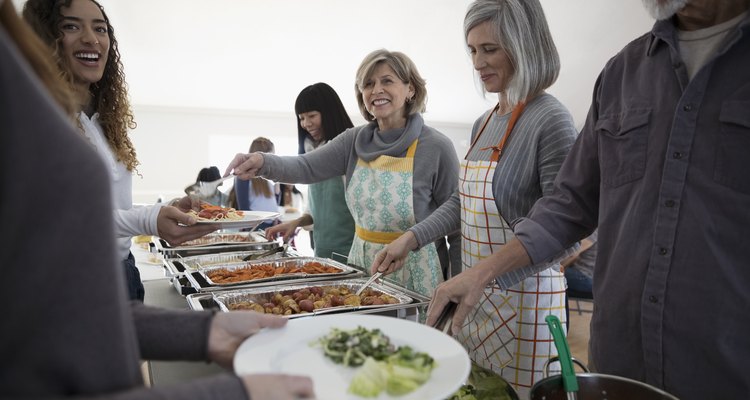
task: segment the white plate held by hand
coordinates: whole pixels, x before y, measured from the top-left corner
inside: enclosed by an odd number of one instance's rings
[[[250,211],[243,211],[243,218],[235,220],[196,221],[199,224],[207,224],[218,227],[216,229],[225,229],[254,228],[261,223],[268,220],[272,220],[278,217],[280,214],[276,212]]]
[[[247,339],[237,350],[234,360],[234,369],[237,374],[268,373],[281,373],[310,376],[313,380],[316,398],[334,400],[362,400],[363,398],[346,392],[351,380],[358,368],[348,367],[336,363],[324,356],[322,347],[310,345],[327,334],[334,328],[349,330],[361,326],[368,329],[380,329],[396,347],[409,345],[416,351],[427,353],[434,358],[436,365],[429,380],[416,390],[403,396],[390,397],[384,392],[375,400],[443,400],[458,390],[468,377],[471,366],[467,352],[455,339],[433,328],[407,320],[391,317],[371,315],[338,315],[318,316],[291,320],[282,329],[266,329]]]

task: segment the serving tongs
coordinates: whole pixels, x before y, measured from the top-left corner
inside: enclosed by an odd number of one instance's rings
[[[185,193],[189,195],[196,195],[203,198],[210,197],[215,191],[222,182],[228,179],[234,178],[234,175],[230,175],[210,182],[206,182],[200,181],[190,185],[185,188]]]
[[[246,256],[241,260],[245,261],[249,261],[262,259],[273,255],[277,253],[282,252],[282,256],[286,255],[288,248],[288,244],[286,243],[282,246],[277,246],[270,250],[261,253],[251,254]]]
[[[450,330],[452,320],[454,315],[457,308],[457,303],[451,301],[445,305],[433,327],[439,330],[444,333],[448,334]]]
[[[375,281],[379,279],[383,274],[382,272],[377,272],[371,276],[356,292],[355,295],[358,296],[369,286]]]

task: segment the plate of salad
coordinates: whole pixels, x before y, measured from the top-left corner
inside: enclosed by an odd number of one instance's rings
[[[351,400],[371,399],[380,400],[442,400],[449,397],[460,388],[467,378],[471,369],[471,362],[465,349],[453,338],[431,327],[408,320],[376,315],[340,314],[290,320],[284,328],[264,330],[248,338],[237,350],[234,360],[234,368],[237,374],[267,373],[281,373],[309,376],[313,381],[316,398]]]

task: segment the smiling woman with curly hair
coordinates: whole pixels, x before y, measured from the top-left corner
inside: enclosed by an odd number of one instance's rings
[[[64,80],[68,82],[77,101],[77,120],[79,129],[104,161],[111,182],[116,228],[120,252],[125,268],[130,299],[143,300],[144,292],[139,273],[130,250],[130,237],[138,234],[157,235],[174,244],[199,237],[209,232],[209,228],[197,226],[184,226],[196,224],[194,219],[184,213],[192,205],[187,197],[179,203],[180,208],[155,206],[132,208],[132,176],[138,164],[134,147],[128,135],[128,130],[136,127],[128,99],[122,64],[114,31],[103,8],[95,0],[28,0],[23,7],[23,16],[42,40],[51,48]]]
[[[79,100],[81,109],[88,115],[98,114],[98,121],[110,147],[115,154],[117,160],[121,162],[132,172],[138,164],[135,150],[128,136],[128,129],[134,129],[136,125],[129,103],[122,62],[113,29],[106,14],[99,4],[92,0],[80,3],[92,3],[100,12],[99,26],[93,27],[95,34],[100,36],[103,40],[92,37],[89,44],[97,57],[85,59],[79,54],[87,46],[66,48],[70,33],[81,35],[87,34],[83,28],[75,25],[77,17],[67,13],[79,2],[71,0],[45,1],[30,0],[24,5],[23,16],[41,38],[53,48],[55,57],[66,80],[70,82]],[[88,79],[78,70],[91,70],[99,79]],[[87,38],[80,41],[85,43]],[[64,15],[62,9],[67,10]]]

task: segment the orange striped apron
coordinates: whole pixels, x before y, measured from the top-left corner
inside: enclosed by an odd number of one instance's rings
[[[468,318],[457,338],[467,349],[472,359],[479,364],[496,372],[513,385],[521,398],[527,398],[531,386],[542,377],[543,364],[551,357],[557,354],[544,317],[550,314],[556,315],[561,321],[565,321],[564,302],[565,286],[564,277],[557,264],[509,288],[500,288],[496,283],[485,288],[483,296]],[[481,150],[493,150],[491,161],[462,161],[459,182],[461,205],[462,252],[463,269],[467,269],[497,251],[515,235],[498,210],[492,190],[492,180],[504,146],[517,120],[523,111],[523,102],[513,110],[505,135],[497,145]],[[484,122],[471,147],[473,147],[498,107],[497,106]]]

